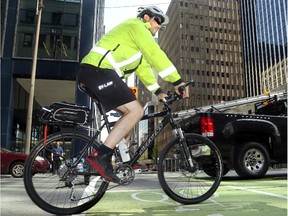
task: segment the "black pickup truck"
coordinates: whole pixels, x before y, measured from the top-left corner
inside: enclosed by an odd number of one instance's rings
[[[220,112],[212,108],[208,111],[203,112],[199,112],[183,121],[182,124],[184,131],[188,133],[191,132],[201,134],[212,140],[218,147],[222,155],[224,163],[224,176],[230,169],[234,169],[241,178],[259,178],[264,176],[271,165],[278,164],[287,164],[287,98],[279,100],[275,97],[255,104],[253,114],[248,114],[231,113],[226,111]]]

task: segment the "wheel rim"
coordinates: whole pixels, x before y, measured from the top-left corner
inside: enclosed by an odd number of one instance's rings
[[[24,166],[20,164],[18,164],[14,166],[12,170],[12,174],[15,176],[19,176],[17,177],[22,176],[23,176],[24,168]]]
[[[244,165],[248,171],[252,173],[256,173],[261,171],[264,165],[265,159],[263,154],[260,150],[255,148],[251,148],[245,153],[244,158]]]
[[[158,176],[161,185],[166,194],[176,201],[185,204],[195,204],[203,201],[209,198],[217,189],[220,183],[222,176],[222,163],[221,156],[212,142],[205,138],[195,134],[186,135],[186,139],[189,146],[189,150],[193,156],[193,160],[196,170],[189,170],[186,163],[185,163],[177,140],[169,143],[163,151],[160,157],[158,167]]]
[[[24,183],[27,193],[35,204],[44,210],[50,213],[59,215],[68,214],[76,214],[84,211],[95,205],[103,196],[107,188],[109,183],[102,181],[95,171],[90,173],[90,168],[85,160],[89,152],[86,150],[83,156],[84,161],[81,160],[77,166],[71,166],[84,146],[89,142],[89,138],[86,136],[81,134],[67,133],[60,133],[49,136],[45,145],[40,142],[33,150],[30,154],[26,162],[24,172]],[[52,146],[56,141],[61,141],[65,151],[65,157],[55,175],[51,168],[47,168],[49,164],[45,164],[39,165],[36,158],[40,157],[44,158],[48,161],[52,151]],[[89,150],[94,151],[96,144]],[[35,170],[35,163],[39,169]],[[80,167],[79,164],[83,164]]]

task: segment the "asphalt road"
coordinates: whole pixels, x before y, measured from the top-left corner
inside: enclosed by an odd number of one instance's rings
[[[273,215],[278,216],[287,216],[287,169],[280,169],[278,170],[270,170],[264,179],[252,180],[241,180],[236,176],[234,172],[230,172],[224,178],[215,194],[211,198],[200,204],[194,205],[182,205],[168,198],[160,187],[156,174],[137,174],[133,183],[128,186],[120,186],[107,191],[103,198],[92,208],[80,215],[95,216],[133,216],[131,215],[149,216],[153,215],[158,216],[172,215],[191,216],[243,216],[269,216]],[[42,216],[51,215],[38,208],[30,199],[27,195],[24,188],[22,179],[16,179],[8,175],[1,175],[1,216],[12,215]]]

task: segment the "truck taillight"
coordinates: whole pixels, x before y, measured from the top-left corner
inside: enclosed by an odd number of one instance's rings
[[[202,117],[200,120],[201,130],[202,136],[207,137],[214,137],[214,126],[213,119],[209,117]]]

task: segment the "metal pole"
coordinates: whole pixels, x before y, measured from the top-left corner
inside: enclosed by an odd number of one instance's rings
[[[29,97],[28,108],[27,112],[26,129],[26,138],[25,153],[29,155],[30,149],[31,137],[32,119],[33,109],[33,105],[35,86],[36,69],[37,61],[38,47],[41,19],[43,4],[43,0],[38,0],[37,2],[36,15],[38,16],[37,21],[37,23],[35,37],[34,51],[32,68],[31,77],[31,83]]]

